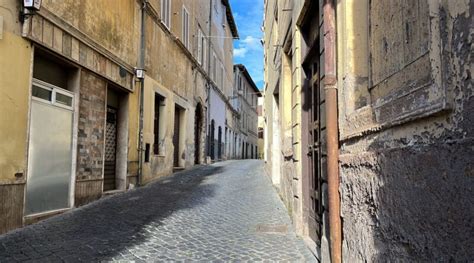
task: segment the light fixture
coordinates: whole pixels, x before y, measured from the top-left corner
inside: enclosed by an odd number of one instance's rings
[[[23,1],[24,8],[34,11],[39,11],[41,7],[41,0],[23,0]]]
[[[135,68],[135,74],[138,79],[144,79],[145,75],[145,70],[143,69]]]
[[[31,16],[35,14],[35,12],[40,10],[42,2],[42,0],[23,0],[23,8],[20,10],[19,19],[21,23],[24,23],[25,19],[29,16]]]

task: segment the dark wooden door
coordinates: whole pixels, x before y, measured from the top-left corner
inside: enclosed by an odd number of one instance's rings
[[[321,145],[321,133],[324,129],[324,123],[322,123],[321,112],[322,107],[324,107],[324,102],[321,98],[322,90],[320,84],[320,78],[319,63],[315,62],[316,63],[311,63],[308,70],[310,79],[307,84],[310,98],[311,105],[309,109],[308,119],[308,154],[309,158],[308,177],[307,194],[309,203],[307,204],[308,212],[308,220],[309,234],[310,238],[318,244],[320,244],[322,220],[321,183],[322,164],[321,160],[323,156]]]
[[[174,133],[173,137],[174,153],[174,167],[179,167],[179,154],[180,134],[180,110],[177,106],[175,109],[174,120]]]
[[[210,129],[210,133],[209,131],[210,137],[209,139],[210,143],[210,156],[212,160],[215,160],[215,122],[213,119],[211,122]]]
[[[217,142],[218,146],[217,146],[218,148],[218,159],[222,159],[222,129],[220,125],[218,128],[218,144]]]
[[[116,161],[117,129],[117,111],[115,108],[109,106],[107,107],[106,124],[106,138],[105,151],[104,174],[104,184],[103,189],[104,191],[115,190],[116,188]]]
[[[201,133],[201,128],[202,124],[201,117],[201,107],[199,103],[195,111],[195,124],[194,131],[195,151],[195,164],[199,164],[200,162],[200,157],[201,147],[200,143]]]

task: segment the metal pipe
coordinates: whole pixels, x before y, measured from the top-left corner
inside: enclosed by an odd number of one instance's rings
[[[142,184],[143,162],[143,133],[144,119],[143,121],[144,115],[144,87],[145,81],[144,76],[140,81],[140,90],[139,123],[139,144],[138,151],[139,157],[138,172],[137,183],[139,186]],[[145,23],[146,9],[148,0],[142,0],[141,17],[141,21],[140,44],[140,51],[139,64],[139,68],[144,70],[145,64]]]
[[[342,236],[340,212],[339,179],[339,172],[338,159],[339,153],[338,130],[338,112],[337,89],[336,66],[336,47],[335,16],[335,10],[333,0],[325,0],[323,9],[324,35],[324,51],[325,61],[324,65],[325,69],[324,85],[326,97],[327,143],[327,162],[328,184],[329,214],[330,243],[331,261],[337,263],[342,262]]]

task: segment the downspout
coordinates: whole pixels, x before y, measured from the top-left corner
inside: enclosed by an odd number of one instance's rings
[[[336,66],[336,47],[335,16],[335,9],[333,0],[324,0],[323,14],[324,30],[325,70],[324,85],[326,100],[327,140],[327,158],[328,188],[329,210],[330,249],[331,253],[331,262],[337,263],[342,262],[342,236],[340,212],[339,180],[339,172],[338,159],[339,155],[338,128],[338,112]]]
[[[211,132],[209,128],[210,122],[211,105],[210,102],[210,93],[211,85],[212,85],[209,80],[206,87],[207,91],[207,117],[206,121],[207,137],[208,138],[207,143],[207,156],[210,156],[211,152]],[[212,38],[208,37],[208,56],[207,65],[208,69],[207,73],[209,78],[210,78],[211,68],[211,39]],[[208,30],[208,36],[212,36],[212,12],[213,0],[210,0],[209,12],[209,16],[208,23],[209,21]]]
[[[137,183],[139,186],[142,184],[143,162],[143,127],[144,119],[143,121],[144,115],[144,89],[145,81],[144,76],[140,80],[140,90],[139,123],[139,146],[138,151],[139,157],[138,172]],[[140,42],[139,67],[139,68],[144,70],[145,64],[145,23],[146,9],[148,0],[142,0],[141,17]]]

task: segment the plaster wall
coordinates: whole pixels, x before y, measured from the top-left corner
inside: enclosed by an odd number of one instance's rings
[[[472,251],[464,248],[474,246],[470,231],[474,227],[469,219],[474,212],[473,199],[473,124],[472,47],[473,25],[472,14],[474,7],[473,1],[415,1],[406,6],[397,1],[373,1],[370,7],[368,2],[344,1],[338,5],[338,39],[339,100],[341,147],[340,165],[341,185],[341,214],[343,221],[343,254],[345,261],[383,261],[388,258],[406,261],[429,261],[435,258],[441,261],[467,261],[473,257]],[[371,34],[372,38],[366,36],[374,25],[381,34],[401,34],[400,42],[389,40],[385,47],[378,47],[374,38],[383,37]],[[370,16],[371,24],[356,18]],[[394,16],[394,21],[389,23],[384,19]],[[406,91],[403,97],[397,95],[400,90]],[[418,91],[412,93],[409,87],[416,87]],[[371,67],[367,57],[372,54]],[[402,28],[407,28],[405,34],[400,33]],[[403,13],[405,18],[396,18]],[[384,81],[378,81],[388,75]],[[370,11],[377,10],[377,15]]]
[[[26,167],[28,118],[32,55],[33,53],[31,44],[20,36],[20,29],[19,22],[16,15],[17,9],[17,1],[4,1],[0,10],[0,14],[3,18],[3,36],[0,40],[0,83],[0,163],[0,182],[9,183],[19,180],[24,181],[26,173]],[[16,177],[17,173],[22,176]]]
[[[17,14],[19,6],[18,1],[10,0],[3,0],[0,5],[0,18],[3,22],[0,29],[2,33],[0,39],[0,196],[4,197],[0,206],[0,234],[22,226],[23,220],[24,193],[27,170],[27,154],[29,102],[33,54],[32,45],[20,36],[20,25]]]
[[[42,0],[42,7],[53,14],[55,16],[59,17],[74,28],[78,29],[98,44],[104,47],[129,65],[136,65],[138,56],[140,17],[140,8],[139,1],[133,0],[118,1],[110,0],[101,1],[89,0],[73,1],[75,0]]]

